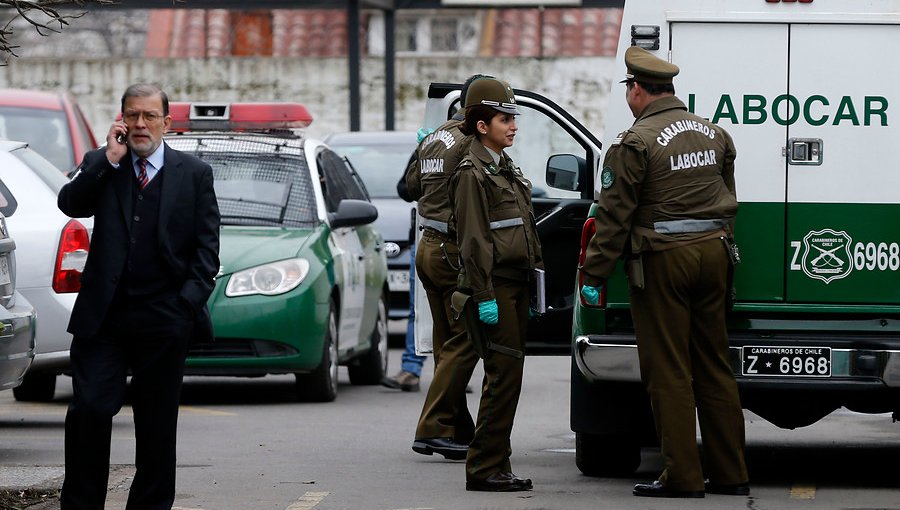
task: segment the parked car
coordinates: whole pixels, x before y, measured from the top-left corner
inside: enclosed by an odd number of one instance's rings
[[[55,166],[23,142],[0,141],[0,179],[4,184],[4,195],[16,204],[5,211],[7,224],[15,235],[18,255],[18,290],[34,306],[41,321],[35,338],[34,361],[22,384],[14,390],[15,399],[22,401],[50,401],[54,396],[57,375],[62,373],[69,367],[69,353],[72,337],[66,330],[72,308],[80,286],[80,277],[89,247],[89,234],[93,224],[92,218],[72,219],[60,212],[56,204],[58,191],[68,180]]]
[[[0,139],[16,140],[28,142],[32,148],[49,160],[63,173],[68,173],[75,169],[86,152],[97,147],[96,139],[87,120],[72,94],[65,92],[52,92],[11,89],[0,89]]]
[[[396,185],[406,169],[410,158],[417,145],[416,132],[400,131],[381,131],[377,132],[349,132],[333,134],[325,138],[325,143],[340,155],[345,157],[360,175],[379,214],[375,224],[386,240],[385,251],[388,258],[388,279],[390,291],[389,318],[393,321],[403,321],[391,326],[391,332],[406,332],[406,322],[409,312],[409,287],[411,222],[415,203],[406,202],[397,195]]]
[[[8,192],[3,182],[0,180],[0,389],[11,389],[20,384],[33,359],[35,324],[35,311],[31,304],[16,289],[16,273],[15,242],[10,235],[3,214],[16,208],[16,201]],[[0,157],[0,163],[4,158]]]
[[[222,222],[220,255],[221,265],[214,290],[208,302],[214,327],[215,342],[191,346],[186,364],[186,374],[253,376],[269,374],[295,374],[298,398],[329,402],[337,396],[338,364],[347,365],[351,384],[379,384],[387,369],[387,268],[384,239],[372,224],[378,214],[357,174],[329,147],[294,130],[308,125],[313,120],[302,104],[202,104],[170,103],[173,126],[165,141],[173,148],[195,155],[212,165]]]

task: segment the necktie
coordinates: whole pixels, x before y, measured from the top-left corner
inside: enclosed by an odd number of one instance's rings
[[[137,177],[140,188],[143,189],[147,185],[149,181],[146,169],[147,160],[143,158],[138,159],[139,172]]]

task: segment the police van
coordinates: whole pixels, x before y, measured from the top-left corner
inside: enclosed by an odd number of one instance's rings
[[[676,95],[694,112],[726,128],[737,146],[736,187],[740,204],[735,231],[742,261],[735,271],[736,302],[729,316],[730,355],[744,407],[779,427],[791,429],[810,425],[842,406],[863,413],[900,413],[900,171],[891,167],[900,134],[900,91],[889,77],[900,61],[892,43],[900,37],[900,2],[888,0],[626,0],[614,76],[625,76],[623,51],[636,44],[682,68],[675,80]],[[517,90],[523,114],[521,134],[542,121],[553,134],[526,148],[547,162],[545,175],[528,175],[549,195],[535,198],[540,232],[549,237],[543,252],[557,258],[547,271],[554,314],[571,317],[571,428],[576,434],[576,464],[588,475],[628,475],[640,465],[640,447],[656,444],[652,415],[642,387],[625,278],[620,268],[606,284],[596,307],[586,304],[577,293],[581,282],[576,267],[593,232],[595,199],[601,191],[594,181],[603,158],[599,150],[635,121],[615,83],[605,118],[605,140],[599,144],[582,126],[541,97]],[[427,115],[447,118],[447,91],[432,87]],[[577,255],[570,253],[572,225],[581,213]],[[571,143],[571,151],[556,143],[558,136]]]

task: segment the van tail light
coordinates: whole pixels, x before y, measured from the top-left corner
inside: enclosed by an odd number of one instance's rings
[[[79,222],[73,219],[64,226],[61,234],[53,276],[52,285],[53,290],[58,293],[71,293],[80,291],[80,277],[85,265],[90,244],[88,230]]]
[[[578,282],[578,288],[576,291],[583,307],[594,308],[604,308],[606,305],[606,286],[602,286],[597,305],[588,304],[585,299],[581,294],[581,289],[584,284],[583,280],[583,276],[580,269],[585,261],[587,248],[596,231],[596,221],[594,217],[589,217],[583,226],[580,244]]]

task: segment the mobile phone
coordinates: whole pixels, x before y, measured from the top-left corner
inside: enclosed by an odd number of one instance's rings
[[[116,141],[120,144],[124,144],[125,142],[125,135],[121,134],[120,134],[116,136]]]

